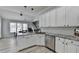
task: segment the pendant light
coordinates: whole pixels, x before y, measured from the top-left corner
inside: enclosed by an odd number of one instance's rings
[[[20,13],[20,16],[23,16],[22,10]],[[28,6],[24,6],[24,9],[28,8],[26,7]]]

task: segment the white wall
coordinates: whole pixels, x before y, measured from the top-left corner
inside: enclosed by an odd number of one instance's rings
[[[9,23],[10,21],[2,19],[2,37],[8,37],[13,35],[11,33],[10,35],[9,27]]]

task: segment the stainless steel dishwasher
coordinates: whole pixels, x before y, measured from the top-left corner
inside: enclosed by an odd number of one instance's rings
[[[45,46],[50,49],[54,51],[55,51],[55,36],[50,35],[46,35],[45,42]]]

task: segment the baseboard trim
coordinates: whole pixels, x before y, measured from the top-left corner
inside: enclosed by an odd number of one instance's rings
[[[46,48],[55,53],[56,53],[56,51],[50,48],[45,46]]]
[[[30,46],[26,48],[24,48],[18,51],[19,52],[20,52],[27,49],[37,46],[38,45],[34,45]]]
[[[20,52],[27,49],[38,46],[40,47],[44,47],[55,53],[57,52],[45,46],[41,45],[32,45],[32,46],[25,48],[22,49],[17,52]]]

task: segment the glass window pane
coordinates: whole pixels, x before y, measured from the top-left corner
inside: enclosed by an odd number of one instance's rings
[[[10,23],[10,32],[16,32],[16,23]]]
[[[28,25],[27,24],[23,24],[23,30],[28,30]]]

